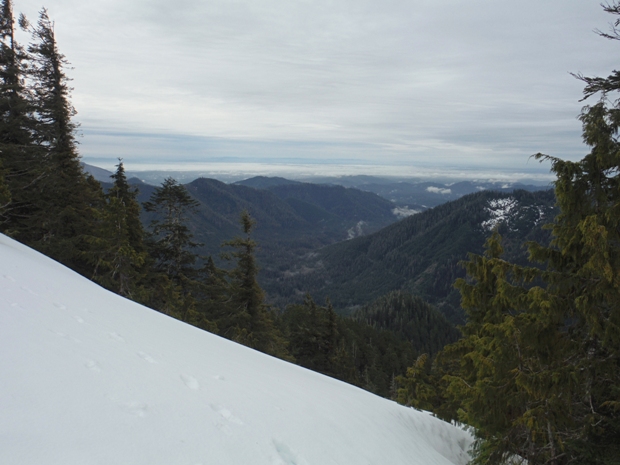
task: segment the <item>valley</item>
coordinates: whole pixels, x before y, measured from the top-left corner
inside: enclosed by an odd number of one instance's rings
[[[391,291],[402,290],[419,296],[436,307],[453,324],[464,324],[464,314],[460,306],[460,295],[453,286],[454,280],[466,274],[459,263],[467,258],[469,253],[481,254],[492,229],[496,226],[504,238],[507,259],[525,264],[527,256],[523,243],[532,240],[547,244],[550,236],[542,227],[556,215],[555,198],[552,191],[531,185],[484,182],[463,182],[449,185],[438,183],[390,183],[388,179],[365,177],[339,178],[350,187],[334,184],[315,184],[274,177],[257,177],[228,184],[213,179],[199,178],[185,185],[188,191],[200,204],[197,213],[191,216],[189,227],[200,246],[196,249],[201,256],[213,256],[216,263],[225,267],[227,263],[219,257],[224,250],[221,244],[240,234],[239,213],[246,209],[257,223],[253,237],[258,243],[256,254],[260,269],[258,278],[270,304],[283,309],[288,305],[301,302],[308,293],[320,303],[329,298],[339,314],[349,315]],[[134,177],[128,181],[139,190],[138,198],[142,203],[148,200],[154,188]],[[395,213],[396,208],[421,208],[418,213],[404,217]],[[149,214],[142,212],[144,223],[148,225]],[[381,196],[398,195],[399,200],[385,198]],[[435,207],[416,206],[424,202]]]

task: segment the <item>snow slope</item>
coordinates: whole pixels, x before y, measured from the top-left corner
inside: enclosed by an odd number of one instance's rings
[[[53,261],[0,234],[0,464],[12,465],[133,464],[156,465],[307,465],[399,465],[466,464],[471,435],[426,413],[409,409],[346,384],[265,355],[187,325],[112,294]]]

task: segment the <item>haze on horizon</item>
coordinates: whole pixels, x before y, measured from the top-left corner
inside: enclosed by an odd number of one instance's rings
[[[486,0],[436,2],[428,0],[375,2],[355,0],[328,1],[240,0],[185,0],[172,3],[160,0],[48,0],[43,3],[54,21],[59,48],[75,69],[68,71],[74,86],[72,101],[79,113],[74,119],[81,124],[80,151],[85,162],[109,169],[122,157],[128,169],[233,169],[255,165],[276,175],[290,168],[320,172],[334,170],[352,174],[440,172],[545,176],[549,168],[528,159],[536,151],[577,161],[585,155],[578,115],[584,103],[579,101],[583,85],[570,72],[606,76],[614,67],[618,44],[595,35],[594,29],[606,30],[611,17],[602,10],[598,0],[522,0],[518,4]],[[35,22],[40,0],[15,0],[15,9]]]

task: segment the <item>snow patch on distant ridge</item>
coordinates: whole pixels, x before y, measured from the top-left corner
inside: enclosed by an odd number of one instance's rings
[[[512,197],[507,197],[509,198],[492,199],[488,202],[488,206],[485,210],[490,214],[490,218],[481,224],[483,229],[489,231],[493,230],[499,223],[506,221],[518,206],[518,201]]]

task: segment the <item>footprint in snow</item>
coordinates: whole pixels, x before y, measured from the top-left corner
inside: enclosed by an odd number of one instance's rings
[[[85,320],[80,317],[76,315],[75,314],[74,318],[77,322],[81,324],[85,323]]]
[[[145,417],[148,409],[148,405],[146,403],[136,402],[129,402],[125,403],[118,404],[120,409],[127,413],[140,417]]]
[[[138,356],[149,363],[153,364],[157,364],[157,361],[152,357],[148,354],[140,351],[140,352],[137,353]]]
[[[232,414],[230,410],[220,405],[213,405],[213,403],[210,407],[217,415],[215,422],[215,426],[221,431],[226,434],[230,436],[232,433],[232,429],[229,427],[232,425],[242,426],[243,422],[238,418]]]
[[[125,342],[125,340],[122,336],[115,332],[112,332],[108,334],[110,338],[119,342]]]
[[[95,361],[94,360],[90,360],[86,362],[85,366],[89,369],[94,372],[101,372],[101,368],[99,364]]]
[[[65,333],[53,330],[50,329],[50,333],[51,332],[59,337],[77,344],[81,343],[82,341],[71,336]]]
[[[16,280],[11,276],[7,275],[3,275],[3,278],[7,280],[12,282],[16,282]]]
[[[272,441],[277,453],[283,461],[285,465],[300,465],[308,463],[305,460],[298,458],[296,454],[284,443],[275,439],[272,440]]]
[[[213,378],[220,381],[225,381],[225,377],[224,377],[220,375],[215,375]]]
[[[38,296],[38,294],[33,291],[25,286],[21,286],[21,289],[31,295]]]
[[[200,386],[197,380],[192,376],[184,374],[181,374],[180,377],[186,386],[190,389],[195,390],[199,390]]]
[[[62,309],[60,310],[65,310],[68,308],[65,305],[57,302],[56,303],[55,301],[53,305],[57,308]]]

